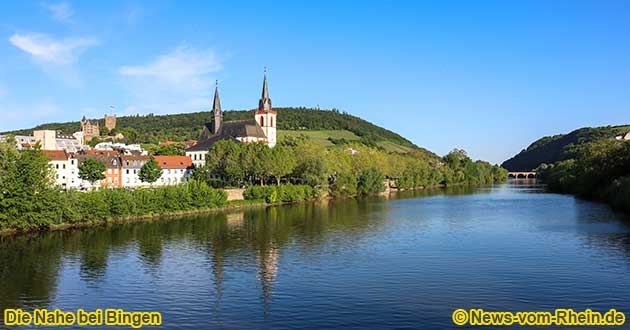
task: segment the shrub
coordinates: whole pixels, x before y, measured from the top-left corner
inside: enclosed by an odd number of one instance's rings
[[[247,188],[243,194],[245,200],[264,200],[268,203],[285,202],[293,202],[306,200],[315,197],[315,192],[313,188],[307,185],[298,185],[286,184],[288,185],[270,186],[251,186]]]
[[[334,196],[353,196],[357,194],[357,181],[355,176],[350,173],[342,173],[338,174],[334,183],[330,188],[331,194]]]
[[[372,167],[362,171],[358,179],[358,194],[369,194],[381,192],[385,190],[385,187],[383,183],[383,174],[378,168]]]

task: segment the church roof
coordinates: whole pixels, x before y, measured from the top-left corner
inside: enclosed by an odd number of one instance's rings
[[[252,119],[228,121],[222,123],[217,134],[209,135],[207,139],[198,141],[198,143],[187,150],[188,151],[206,151],[215,143],[221,140],[232,140],[237,141],[236,138],[241,137],[248,137],[265,138],[266,136],[263,130],[253,117]],[[211,124],[207,123],[204,128],[204,132],[211,129]]]

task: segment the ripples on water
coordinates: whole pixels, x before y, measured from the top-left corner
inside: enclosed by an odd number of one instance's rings
[[[451,322],[451,312],[457,308],[483,308],[491,310],[550,310],[563,307],[630,311],[630,227],[627,219],[610,211],[605,205],[575,199],[569,196],[543,193],[539,185],[503,185],[488,188],[400,193],[389,199],[381,198],[320,202],[140,223],[120,224],[107,227],[6,238],[0,242],[0,308],[95,309],[113,307],[129,310],[156,310],[163,313],[165,329],[345,328],[366,329],[442,329],[455,328]]]

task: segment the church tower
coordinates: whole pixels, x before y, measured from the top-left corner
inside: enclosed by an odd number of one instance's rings
[[[277,112],[272,109],[272,103],[269,97],[266,68],[264,74],[262,94],[261,98],[259,101],[259,106],[255,113],[255,118],[257,122],[261,127],[267,139],[267,143],[269,147],[274,147],[276,144],[276,120]]]
[[[223,117],[220,101],[218,89],[218,81],[217,79],[215,89],[213,105],[212,111],[213,113],[212,129],[211,134],[216,134],[219,130],[221,126]]]

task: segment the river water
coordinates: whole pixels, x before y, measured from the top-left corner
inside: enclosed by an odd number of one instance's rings
[[[544,193],[541,186],[507,184],[499,186],[402,193],[390,197],[328,201],[236,211],[175,219],[120,224],[87,229],[4,238],[0,242],[0,308],[58,308],[62,310],[120,308],[131,311],[160,311],[165,329],[332,329],[454,329],[450,314],[457,308],[482,308],[495,311],[544,310],[563,308],[606,310],[613,308],[630,313],[630,221],[602,204],[576,199],[570,196]]]

